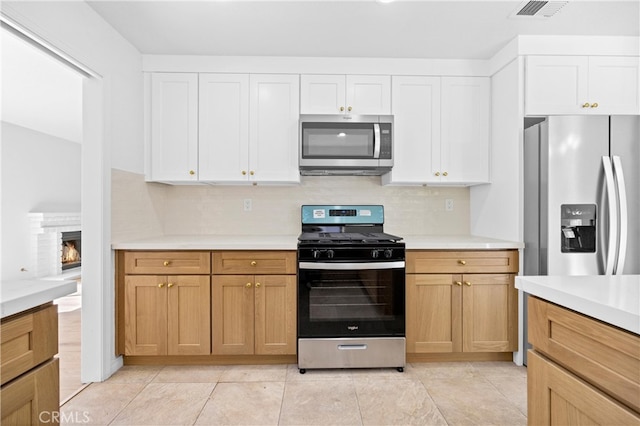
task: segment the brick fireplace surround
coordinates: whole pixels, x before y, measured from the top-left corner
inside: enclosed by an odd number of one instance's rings
[[[57,277],[63,275],[61,259],[62,257],[62,232],[81,231],[81,214],[73,212],[58,212],[54,213],[48,212],[34,212],[29,214],[30,222],[31,244],[31,270],[36,278],[47,277]],[[80,275],[80,268],[74,268],[64,271],[64,277],[78,275]]]

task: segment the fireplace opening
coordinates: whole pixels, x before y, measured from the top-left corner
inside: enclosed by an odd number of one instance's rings
[[[81,266],[81,231],[75,231],[71,232],[62,232],[62,257],[61,255],[62,270],[72,269]]]

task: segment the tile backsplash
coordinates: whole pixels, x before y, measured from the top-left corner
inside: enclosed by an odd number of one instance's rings
[[[411,187],[381,186],[379,177],[345,177],[341,176],[303,177],[300,186],[219,186],[215,185],[175,186],[144,182],[144,176],[114,169],[112,173],[112,241],[121,241],[149,236],[182,234],[261,235],[297,235],[300,231],[300,206],[304,204],[382,204],[385,209],[385,231],[397,235],[420,234],[469,234],[469,189],[444,187]],[[453,211],[445,211],[445,199],[453,199]],[[251,211],[244,211],[244,200],[251,200]]]

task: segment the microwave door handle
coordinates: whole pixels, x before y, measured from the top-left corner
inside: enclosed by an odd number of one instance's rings
[[[373,124],[374,128],[374,136],[373,145],[374,151],[373,158],[378,159],[379,159],[380,155],[380,148],[381,144],[380,135],[381,135],[380,131],[380,127],[379,123],[375,123]]]

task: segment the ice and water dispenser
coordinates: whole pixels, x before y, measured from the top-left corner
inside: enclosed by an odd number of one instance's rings
[[[561,207],[561,252],[566,253],[585,253],[596,252],[596,204],[563,204]]]

